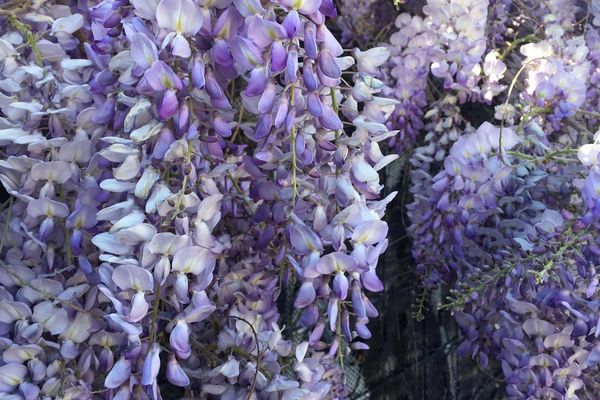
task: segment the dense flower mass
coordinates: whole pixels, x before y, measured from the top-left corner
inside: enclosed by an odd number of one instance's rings
[[[341,361],[350,351],[368,348],[368,320],[379,315],[367,296],[383,287],[375,272],[378,258],[387,246],[387,224],[381,219],[393,194],[382,201],[379,171],[399,156],[383,154],[379,144],[392,136],[385,124],[397,101],[380,95],[382,87],[374,78],[390,54],[384,47],[346,53],[325,22],[337,15],[331,0],[282,1],[109,0],[98,2],[10,2],[0,5],[0,152],[0,179],[10,196],[0,216],[3,232],[0,248],[0,324],[1,338],[0,392],[3,398],[53,398],[158,399],[165,390],[179,397],[238,399],[309,399],[348,398]],[[287,328],[282,324],[278,299],[283,290],[294,291],[301,325]],[[303,330],[303,340],[291,342],[290,328]]]
[[[600,4],[595,0],[426,0],[420,4],[377,0],[129,0],[27,1],[0,3],[0,179],[9,197],[0,210],[0,399],[159,399],[165,397],[215,399],[351,399],[343,360],[352,352],[368,349],[369,321],[379,315],[369,294],[385,287],[376,272],[379,257],[389,247],[385,207],[403,190],[413,198],[406,207],[416,273],[425,293],[440,285],[451,292],[447,302],[434,305],[452,311],[464,337],[458,351],[482,365],[500,364],[509,399],[594,399],[599,394],[600,318],[598,296],[600,248]],[[399,158],[407,161],[409,187],[385,189],[379,172]],[[292,308],[282,303],[285,297],[293,298]]]
[[[391,144],[407,147],[407,138],[416,144],[410,156],[413,202],[407,206],[416,268],[426,292],[438,284],[451,288],[448,301],[436,306],[453,311],[464,336],[459,353],[475,358],[483,368],[496,361],[501,367],[509,399],[593,399],[600,393],[597,378],[600,346],[597,285],[600,189],[598,133],[600,117],[598,111],[599,38],[595,23],[596,2],[562,1],[533,2],[499,1],[428,1],[423,8],[424,17],[404,14],[397,18],[398,31],[391,36],[390,96],[398,97],[398,88],[408,93],[387,124],[403,131],[404,139]],[[403,84],[404,68],[414,74],[420,69],[406,66],[415,59],[417,53],[422,72],[409,80],[418,84]],[[408,114],[420,124],[406,124]]]

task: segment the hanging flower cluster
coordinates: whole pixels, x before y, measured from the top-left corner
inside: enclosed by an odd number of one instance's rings
[[[457,2],[450,7],[446,1],[430,1],[423,8],[424,17],[405,13],[398,16],[395,23],[397,30],[390,37],[388,47],[392,55],[387,66],[388,86],[384,92],[400,102],[388,124],[391,128],[399,130],[399,134],[390,141],[390,145],[400,150],[414,143],[419,133],[424,127],[424,114],[431,99],[427,97],[433,87],[437,96],[443,92],[449,92],[463,103],[468,100],[490,103],[494,97],[505,89],[505,85],[499,83],[507,69],[494,50],[484,55],[486,48],[486,29],[489,19],[493,17],[488,15],[489,1],[473,1]],[[430,85],[431,81],[436,81],[434,85]]]
[[[447,302],[436,305],[453,312],[464,336],[458,352],[476,359],[481,366],[500,364],[508,398],[595,398],[600,358],[598,288],[600,213],[600,8],[597,1],[427,0],[418,12],[394,14],[392,2],[341,0],[339,13],[332,0],[108,0],[86,1],[5,2],[0,9],[0,180],[10,197],[0,211],[0,397],[26,399],[49,398],[160,399],[168,392],[181,398],[266,399],[350,399],[343,360],[352,351],[368,349],[369,321],[379,315],[368,294],[384,289],[375,267],[389,243],[384,211],[397,192],[383,198],[379,172],[402,155],[408,160],[410,186],[411,202],[407,206],[415,269],[424,290],[417,312],[423,312],[427,292],[440,285],[451,290]],[[286,297],[294,299],[291,313],[283,303]]]
[[[331,0],[278,1],[106,0],[97,2],[28,2],[0,5],[0,180],[11,197],[0,214],[3,232],[0,247],[0,393],[8,398],[115,399],[143,398],[158,399],[165,390],[190,398],[255,399],[343,399],[349,396],[341,363],[349,351],[367,349],[368,321],[379,314],[366,295],[384,288],[376,273],[377,260],[387,246],[387,223],[381,220],[393,194],[382,200],[379,171],[399,156],[383,154],[379,144],[395,135],[385,125],[397,102],[381,95],[382,83],[375,78],[390,52],[383,47],[347,54],[325,23],[337,13]],[[285,291],[294,293],[299,326],[284,327],[277,298]],[[291,329],[301,330],[303,340],[291,342]]]
[[[430,0],[423,8],[424,17],[401,14],[396,21],[398,31],[391,36],[389,70],[385,93],[401,101],[387,124],[401,132],[391,144],[402,150],[415,141],[416,147],[410,156],[412,204],[407,205],[416,269],[426,292],[436,285],[450,287],[450,298],[439,307],[452,310],[464,336],[459,353],[475,358],[483,368],[497,361],[503,372],[507,397],[517,399],[560,399],[595,398],[600,389],[596,381],[600,352],[597,286],[600,186],[599,148],[598,77],[600,72],[595,5],[576,1],[518,2],[507,1],[445,2]]]

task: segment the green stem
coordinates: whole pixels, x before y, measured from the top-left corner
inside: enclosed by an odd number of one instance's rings
[[[330,90],[330,94],[332,99],[332,106],[337,115],[338,113],[339,115],[339,105],[338,105],[335,91],[332,87]],[[335,141],[336,147],[337,149],[339,139],[341,134],[340,130],[336,130],[335,133]],[[339,168],[336,164],[336,178],[340,173]]]
[[[343,345],[343,341],[341,329],[341,311],[342,305],[340,302],[337,311],[336,331],[338,343],[337,354],[337,358],[339,362],[341,368],[344,369],[344,364]]]
[[[296,172],[297,165],[296,142],[296,127],[294,122],[291,129],[291,141],[292,163],[292,175],[293,197],[293,206],[295,206],[296,198],[298,197],[297,184],[297,170]],[[295,103],[295,85],[296,84],[292,83],[290,89],[290,108],[293,108]]]
[[[161,287],[160,283],[157,283],[157,288],[155,292],[154,306],[153,309],[149,335],[150,341],[153,342],[156,340],[156,326],[158,318],[159,307],[160,303]],[[150,345],[147,350],[147,354],[150,349]]]
[[[292,175],[293,197],[293,203],[295,206],[295,202],[298,195],[297,186],[297,177],[296,172],[297,164],[296,145],[295,147],[296,137],[296,132],[295,125],[293,125],[291,131],[291,139],[292,161]]]
[[[244,193],[239,185],[239,184],[233,176],[230,171],[227,171],[226,173],[228,177],[231,181],[235,189],[240,196],[241,196],[244,203],[248,209],[249,214],[253,214],[252,204],[245,194]]]
[[[41,53],[38,48],[36,39],[34,35],[29,26],[18,19],[15,14],[9,14],[8,18],[13,27],[21,33],[25,38],[27,42],[30,46],[34,55],[36,62],[39,66],[43,66],[43,58]]]
[[[600,118],[600,113],[590,111],[582,109],[578,109],[577,112],[580,113],[591,116],[592,117],[596,118]]]
[[[335,112],[339,115],[339,104],[338,106],[335,90],[331,87],[330,92],[330,93],[332,101],[332,106]],[[339,139],[341,135],[341,134],[340,130],[336,130],[335,133],[335,145],[337,150],[339,143]],[[336,162],[335,174],[337,179],[340,174],[340,170]],[[336,209],[336,213],[339,213],[340,211],[339,203],[336,200],[335,205]]]
[[[65,244],[64,244],[66,251],[66,258],[69,266],[73,264],[73,259],[71,243],[71,236],[69,228],[65,225],[64,230],[64,236]],[[60,193],[60,198],[63,203],[66,203],[66,196],[63,188],[61,186]]]
[[[540,163],[545,163],[552,159],[565,162],[576,162],[576,159],[571,159],[573,160],[557,157],[561,155],[572,154],[576,154],[578,150],[571,148],[562,149],[553,151],[548,153],[544,156],[538,157],[515,151],[506,151],[506,154],[525,160],[529,162]]]
[[[256,362],[255,372],[250,389],[246,397],[246,400],[249,400],[255,397],[256,388],[257,382],[258,373],[261,360],[260,345],[259,339],[256,331],[254,327],[250,322],[243,318],[236,316],[229,315],[228,317],[242,322],[249,326],[252,332],[255,339],[256,345],[256,349],[255,364]]]
[[[184,170],[182,185],[179,195],[175,204],[175,211],[172,218],[175,219],[181,210],[181,205],[182,207],[183,200],[187,186],[188,180],[188,175]],[[185,162],[185,166],[191,163],[192,153],[192,148],[188,140],[187,144],[187,148]]]
[[[535,61],[537,61],[544,57],[538,57],[530,60],[526,63],[518,70],[516,74],[512,80],[508,90],[506,101],[505,100],[503,111],[503,115],[501,121],[499,136],[498,145],[498,157],[500,161],[504,163],[504,161],[502,158],[502,142],[503,130],[505,126],[506,118],[506,110],[511,99],[512,93],[520,75],[523,73],[528,65]]]
[[[502,60],[511,52],[518,46],[523,43],[530,42],[534,42],[539,41],[539,38],[534,34],[530,34],[526,36],[515,40],[507,47],[505,49],[500,55],[497,59]]]
[[[9,200],[8,211],[6,216],[6,220],[3,229],[2,237],[0,240],[0,255],[2,251],[7,237],[9,225],[12,215],[12,211],[14,202],[14,198],[12,196]]]

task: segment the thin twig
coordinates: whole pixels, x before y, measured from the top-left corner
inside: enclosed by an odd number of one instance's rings
[[[237,124],[233,134],[230,140],[231,143],[234,143],[241,128],[241,125],[244,114],[244,107],[242,106],[240,106],[240,111],[239,109]]]
[[[530,63],[541,59],[544,57],[538,57],[530,60],[521,67],[516,74],[512,80],[509,88],[506,100],[504,105],[503,112],[500,129],[498,143],[498,157],[500,161],[506,164],[503,159],[502,154],[502,138],[503,130],[505,125],[506,117],[506,110],[510,101],[513,90],[520,75]]]
[[[246,400],[250,400],[252,396],[256,389],[258,370],[260,362],[260,348],[258,336],[256,331],[253,325],[249,322],[243,318],[236,316],[230,315],[226,317],[241,321],[247,324],[250,328],[255,338],[256,344],[256,353],[255,360],[256,364],[255,371],[250,391],[246,396]]]

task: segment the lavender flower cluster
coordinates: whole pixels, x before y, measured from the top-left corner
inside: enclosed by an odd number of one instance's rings
[[[509,399],[594,399],[600,392],[600,303],[598,299],[600,248],[600,6],[596,0],[429,0],[416,12],[401,12],[388,24],[390,6],[379,1],[285,0],[124,0],[24,1],[0,3],[0,180],[10,197],[0,211],[0,399],[160,399],[168,392],[181,398],[224,399],[350,399],[343,361],[350,352],[368,349],[369,321],[379,315],[368,294],[384,289],[375,269],[388,245],[388,227],[383,214],[397,192],[384,197],[379,171],[401,157],[408,160],[410,187],[391,188],[413,196],[406,208],[416,272],[423,288],[418,315],[431,288],[445,286],[451,295],[438,307],[452,311],[464,336],[458,352],[476,359],[483,368],[494,362],[501,366]],[[283,310],[280,297],[292,293],[294,319]]]
[[[600,192],[600,115],[598,111],[599,45],[597,2],[565,1],[429,1],[422,9],[424,16],[403,14],[396,19],[397,32],[391,36],[387,94],[401,101],[387,124],[401,131],[391,144],[401,150],[414,145],[410,158],[412,203],[407,206],[416,268],[426,293],[436,286],[449,287],[450,297],[437,307],[452,310],[464,336],[458,353],[475,358],[483,368],[494,362],[501,366],[508,399],[594,399],[600,394],[597,378],[600,356],[600,325],[598,288]]]
[[[0,3],[0,180],[10,195],[1,212],[0,277],[0,398],[10,399],[160,399],[167,391],[180,398],[265,399],[343,399],[349,396],[342,361],[349,351],[367,349],[368,321],[379,314],[367,295],[384,287],[376,274],[377,259],[388,245],[384,211],[394,194],[382,199],[379,171],[399,156],[384,154],[380,145],[394,135],[385,124],[398,102],[381,94],[380,67],[390,55],[385,47],[346,52],[325,23],[337,15],[332,0],[269,1],[247,0],[85,0],[77,1],[16,1]],[[294,293],[300,326],[287,327],[282,324],[278,298],[285,289]],[[292,342],[290,329],[300,330],[304,340]]]

